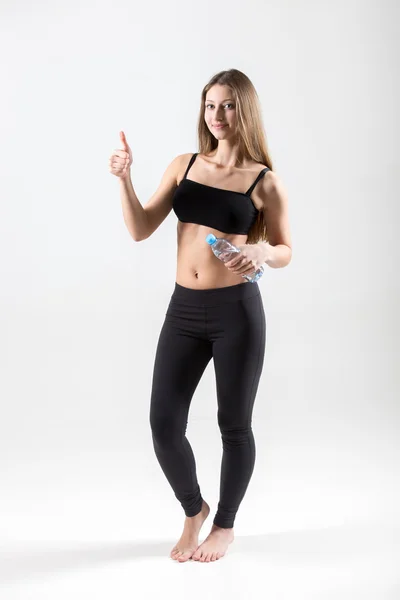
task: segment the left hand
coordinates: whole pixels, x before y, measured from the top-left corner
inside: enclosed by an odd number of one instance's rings
[[[262,247],[255,244],[243,244],[245,245],[236,246],[241,252],[236,254],[229,261],[224,263],[227,268],[235,274],[240,275],[251,275],[261,266],[265,264],[265,253]]]

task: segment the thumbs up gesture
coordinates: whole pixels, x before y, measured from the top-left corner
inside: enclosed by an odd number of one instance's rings
[[[122,148],[114,150],[113,151],[109,159],[109,171],[114,175],[122,179],[128,175],[130,167],[133,161],[132,154],[131,150],[126,140],[124,132],[120,130],[120,140]]]

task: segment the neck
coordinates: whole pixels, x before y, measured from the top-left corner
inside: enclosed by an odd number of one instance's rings
[[[220,167],[226,168],[233,167],[237,167],[241,164],[239,160],[239,144],[233,140],[220,140],[217,147],[210,156],[215,164]]]

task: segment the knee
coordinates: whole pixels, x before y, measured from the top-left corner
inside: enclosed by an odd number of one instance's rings
[[[251,424],[246,424],[240,425],[234,424],[230,425],[226,423],[221,423],[219,420],[219,426],[221,434],[222,441],[227,444],[238,445],[247,444],[251,436],[252,438],[252,431]]]
[[[182,428],[178,422],[177,418],[163,414],[157,414],[155,411],[151,411],[149,420],[153,439],[155,441],[160,445],[169,445],[182,438]]]

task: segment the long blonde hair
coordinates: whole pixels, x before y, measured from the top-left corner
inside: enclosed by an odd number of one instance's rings
[[[238,159],[240,163],[246,158],[267,166],[273,171],[272,161],[268,151],[266,137],[263,124],[259,99],[254,86],[249,78],[241,71],[234,69],[217,72],[202,89],[200,110],[198,122],[198,137],[199,153],[207,155],[218,147],[218,142],[208,128],[204,118],[204,112],[206,95],[210,88],[216,84],[227,86],[231,89],[237,110],[237,127],[239,143],[239,152]],[[258,214],[255,222],[249,232],[247,242],[251,244],[268,240],[267,227],[262,209]]]

